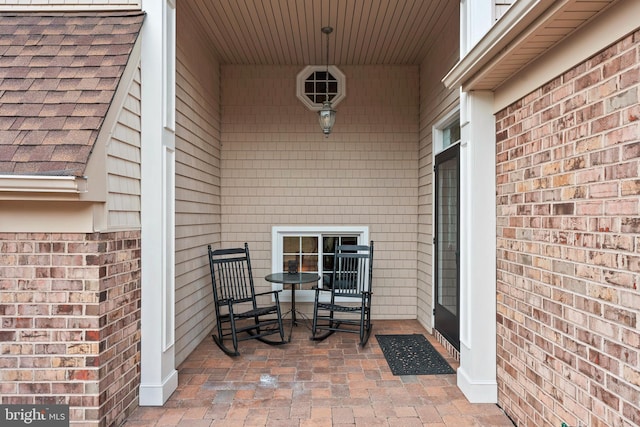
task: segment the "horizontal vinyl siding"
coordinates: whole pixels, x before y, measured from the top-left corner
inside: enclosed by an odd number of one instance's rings
[[[126,229],[139,229],[141,225],[140,213],[141,207],[140,198],[141,192],[140,188],[141,102],[140,71],[138,67],[108,145],[107,152],[107,169],[108,191],[107,200],[108,224],[109,230]]]
[[[452,1],[441,21],[443,27],[439,31],[439,41],[434,43],[435,49],[421,65],[420,70],[420,127],[418,201],[418,261],[417,265],[418,285],[418,320],[428,329],[432,328],[433,274],[433,197],[433,141],[432,128],[439,119],[458,104],[459,98],[457,89],[448,91],[441,82],[442,78],[453,66],[459,58],[458,3]],[[429,58],[439,58],[435,62]]]
[[[271,230],[274,225],[363,225],[370,227],[370,236],[375,242],[373,317],[399,319],[416,317],[416,262],[418,155],[418,66],[398,66],[340,67],[346,76],[347,97],[337,106],[337,118],[333,133],[328,138],[323,135],[315,113],[307,109],[296,97],[296,75],[303,67],[287,66],[222,66],[223,117],[222,238],[229,246],[249,242],[257,287],[262,290],[271,288],[263,277],[271,271]],[[310,314],[311,304],[301,303],[298,308]]]
[[[219,66],[198,35],[197,30],[191,25],[187,7],[178,10],[178,32],[176,90],[176,203],[176,285],[176,364],[181,363],[212,329],[214,324],[210,275],[206,253],[208,243],[218,247],[220,240],[220,153]]]

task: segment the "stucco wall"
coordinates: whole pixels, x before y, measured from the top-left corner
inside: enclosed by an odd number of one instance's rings
[[[337,107],[337,118],[333,133],[328,137],[323,136],[318,123],[317,114],[307,109],[296,97],[296,75],[304,67],[286,66],[222,66],[222,241],[226,246],[249,242],[257,285],[261,290],[271,286],[261,278],[271,272],[271,227],[275,225],[366,225],[370,227],[370,236],[375,242],[373,317],[378,318],[416,318],[416,283],[418,148],[418,66],[339,67],[346,75],[347,96]],[[304,303],[296,308],[310,312],[312,304]]]
[[[640,231],[640,179],[640,33],[636,32],[564,73],[497,114],[497,205],[498,375],[500,404],[520,426],[558,426],[563,422],[574,426],[580,424],[592,427],[640,425],[640,326],[639,257]]]

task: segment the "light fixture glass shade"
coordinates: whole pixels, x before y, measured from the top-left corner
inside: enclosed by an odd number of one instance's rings
[[[332,109],[331,101],[324,101],[322,109],[318,111],[319,117],[319,122],[323,132],[326,136],[330,134],[335,123],[336,111]]]

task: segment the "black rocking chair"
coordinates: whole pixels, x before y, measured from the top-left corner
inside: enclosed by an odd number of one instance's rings
[[[231,356],[238,356],[238,342],[251,339],[255,339],[271,345],[278,345],[286,343],[279,301],[279,291],[271,291],[256,294],[253,279],[248,246],[246,242],[243,248],[221,249],[212,251],[211,246],[208,246],[208,252],[212,281],[216,322],[216,330],[212,336],[215,343],[227,354]],[[255,298],[266,295],[273,296],[273,305],[259,306]],[[231,338],[233,349],[228,348],[224,342],[227,337]],[[264,337],[275,334],[279,334],[280,340],[272,340]]]
[[[369,246],[361,245],[340,245],[335,248],[332,273],[328,287],[316,287],[311,340],[322,340],[336,332],[345,332],[358,333],[360,338],[360,345],[364,346],[367,342],[371,333],[372,326],[371,321],[372,273],[373,261],[373,240]]]

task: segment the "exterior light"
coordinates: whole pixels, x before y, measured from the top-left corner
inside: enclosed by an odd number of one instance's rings
[[[319,117],[319,122],[323,132],[325,135],[329,135],[331,133],[333,126],[335,122],[336,112],[332,107],[331,102],[327,100],[324,100],[322,109],[318,111]]]

